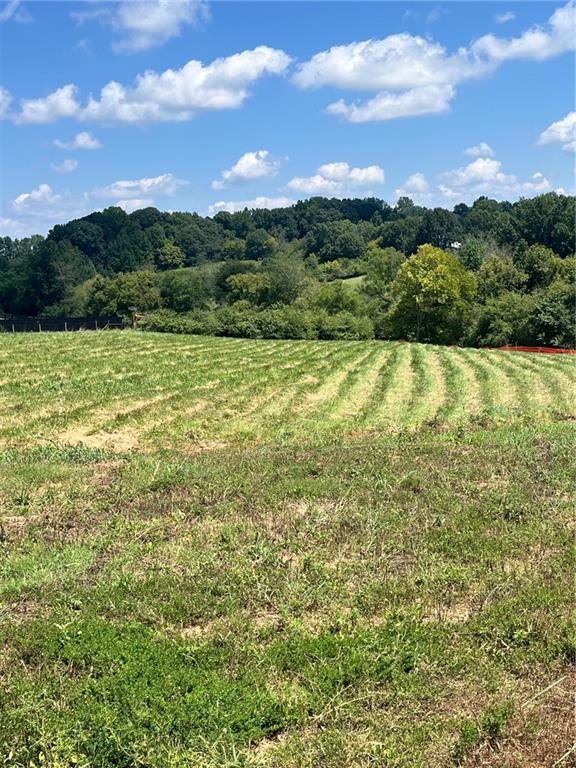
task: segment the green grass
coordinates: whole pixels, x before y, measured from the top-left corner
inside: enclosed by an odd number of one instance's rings
[[[569,680],[576,653],[570,619],[573,602],[573,463],[572,359],[372,342],[259,342],[107,332],[1,337],[0,572],[0,765],[102,768],[370,766],[416,767],[485,766],[504,768],[551,766],[569,750],[572,724]]]

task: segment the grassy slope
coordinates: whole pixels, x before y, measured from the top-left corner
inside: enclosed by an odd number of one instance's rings
[[[569,666],[575,655],[567,618],[573,598],[571,550],[574,429],[567,413],[571,367],[563,360],[398,345],[253,342],[112,334],[7,338],[6,342],[0,485],[2,512],[0,563],[0,757],[10,766],[295,766],[550,766],[570,748]],[[98,427],[78,445],[57,439],[88,421]],[[127,429],[135,440],[125,452],[117,434]],[[119,410],[113,414],[101,410],[116,396]],[[171,414],[174,424],[149,426]]]

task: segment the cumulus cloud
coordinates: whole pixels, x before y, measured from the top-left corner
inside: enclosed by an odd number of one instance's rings
[[[501,14],[497,14],[495,17],[495,21],[499,24],[503,24],[513,20],[517,17],[514,12],[509,11]]]
[[[97,188],[91,193],[96,197],[116,199],[123,201],[145,199],[149,200],[156,195],[166,196],[175,194],[182,187],[188,185],[188,182],[177,178],[172,173],[167,173],[155,177],[132,180],[120,180],[104,187]]]
[[[31,99],[22,99],[21,104],[21,110],[15,120],[20,123],[45,123],[52,122],[61,118],[77,117],[81,109],[77,97],[77,87],[72,84],[67,84],[43,98]]]
[[[56,147],[67,150],[93,150],[102,148],[101,142],[89,132],[78,132],[71,141],[66,142],[56,139],[53,142]]]
[[[434,201],[435,194],[428,180],[424,174],[419,172],[410,175],[401,186],[395,190],[396,198],[409,197],[419,204],[428,204]]]
[[[560,120],[551,124],[539,137],[538,144],[543,145],[554,143],[560,143],[564,150],[573,152],[576,151],[576,111],[572,111]]]
[[[363,102],[335,101],[327,107],[328,113],[341,116],[352,122],[378,121],[417,115],[445,112],[456,94],[455,86],[467,80],[492,74],[506,60],[519,58],[543,60],[575,48],[575,6],[572,0],[566,6],[555,10],[545,25],[531,28],[518,37],[507,39],[490,34],[479,38],[470,45],[451,52],[435,41],[404,33],[332,47],[315,55],[308,61],[300,64],[292,80],[299,88],[317,88],[326,86],[348,90],[375,92],[375,97]]]
[[[98,21],[111,27],[118,34],[118,39],[111,46],[116,53],[131,53],[143,51],[163,44],[172,38],[180,36],[184,27],[196,23],[208,15],[207,5],[201,0],[123,0],[111,8],[98,8],[85,11],[76,11],[71,14],[80,25],[90,21]]]
[[[464,154],[469,156],[476,157],[493,157],[495,154],[494,150],[485,142],[481,142],[480,144],[469,147],[464,150]]]
[[[350,193],[356,190],[374,185],[382,185],[385,180],[385,172],[379,165],[373,165],[362,168],[358,167],[352,167],[346,162],[327,163],[319,167],[314,175],[307,177],[294,177],[287,185],[288,189],[304,195],[324,195],[337,197]]]
[[[226,211],[232,213],[248,209],[256,209],[260,208],[267,209],[272,209],[282,207],[287,207],[293,205],[296,201],[287,197],[271,197],[261,196],[250,200],[232,201],[219,201],[210,206],[208,210],[208,216],[213,216],[222,211]]]
[[[259,150],[252,152],[247,152],[230,168],[222,172],[221,178],[212,182],[212,188],[216,190],[224,189],[227,185],[250,182],[254,180],[273,177],[277,174],[282,164],[282,159],[273,157],[268,150]]]
[[[44,205],[50,205],[60,200],[60,195],[55,194],[48,184],[42,183],[35,189],[30,192],[20,194],[13,201],[13,208],[18,211],[23,211],[32,207],[37,204]]]
[[[495,62],[501,62],[513,59],[523,59],[544,60],[572,50],[576,47],[576,6],[572,0],[564,6],[556,9],[545,26],[536,25],[515,38],[500,38],[491,34],[481,37],[472,44],[471,49],[473,55],[486,57]]]
[[[507,174],[502,171],[502,163],[496,159],[488,158],[478,158],[466,166],[442,173],[440,177],[442,182],[438,188],[444,197],[463,200],[485,195],[498,198],[521,195],[540,194],[551,190],[552,186],[547,178],[540,172],[536,172],[526,181],[520,181],[514,174]]]
[[[78,167],[78,161],[74,159],[66,159],[61,163],[52,163],[51,166],[52,169],[59,173],[69,173],[75,171]]]
[[[135,123],[190,120],[196,113],[203,111],[240,108],[249,94],[249,86],[266,75],[280,75],[286,70],[291,60],[285,52],[265,46],[262,46],[223,58],[219,58],[207,65],[197,60],[190,60],[179,70],[168,69],[160,73],[149,70],[138,76],[131,88],[111,80],[102,88],[99,98],[90,97],[85,107],[78,102],[76,86],[69,84],[43,98],[22,101],[22,108],[17,120],[22,123],[52,122],[62,117],[72,117],[84,121]]]
[[[423,173],[418,172],[409,176],[406,180],[403,185],[404,189],[410,192],[427,192],[430,186],[428,181]]]
[[[341,116],[353,123],[391,120],[392,119],[444,112],[450,108],[450,103],[455,94],[453,87],[449,85],[440,86],[432,85],[412,89],[399,93],[382,92],[372,99],[363,103],[347,103],[341,99],[329,105],[325,111],[329,114]]]
[[[123,209],[126,213],[130,213],[143,208],[150,207],[154,205],[154,198],[134,198],[132,199],[118,200],[115,205]]]
[[[5,218],[0,228],[6,230],[11,229],[20,236],[33,233],[44,233],[56,223],[61,223],[86,215],[94,210],[111,204],[121,207],[127,212],[154,205],[156,196],[165,197],[173,195],[189,182],[177,178],[172,174],[164,174],[159,176],[134,180],[120,180],[105,186],[82,192],[71,192],[67,190],[57,193],[48,184],[43,183],[31,191],[20,194],[10,203],[10,209],[16,214],[16,218]]]

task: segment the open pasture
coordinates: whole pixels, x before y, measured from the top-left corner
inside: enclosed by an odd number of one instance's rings
[[[385,342],[320,342],[229,339],[118,332],[101,333],[5,335],[0,344],[0,445],[60,443],[121,451],[139,448],[145,450],[167,447],[201,449],[235,440],[290,438],[317,433],[365,430],[396,432],[426,428],[447,429],[472,423],[508,423],[515,420],[543,421],[575,415],[576,365],[572,357],[536,355]]]
[[[432,768],[565,768],[572,758],[572,670],[576,652],[570,618],[573,602],[574,358],[374,342],[247,341],[121,332],[0,336],[0,764],[14,768]]]

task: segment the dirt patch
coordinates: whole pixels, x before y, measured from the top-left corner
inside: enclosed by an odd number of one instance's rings
[[[107,450],[120,453],[135,450],[139,445],[139,435],[136,429],[127,427],[110,432],[91,432],[92,427],[78,427],[69,429],[59,434],[58,438],[60,442],[66,445],[77,446],[82,445],[86,447]]]

